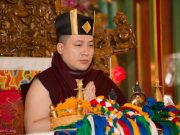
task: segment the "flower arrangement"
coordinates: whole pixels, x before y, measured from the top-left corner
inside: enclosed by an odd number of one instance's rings
[[[55,111],[57,112],[58,117],[73,115],[76,115],[77,113],[77,105],[79,101],[81,102],[82,110],[82,115],[83,115],[87,114],[92,113],[100,115],[101,113],[100,106],[97,105],[95,108],[95,106],[93,107],[91,106],[91,102],[86,100],[80,100],[74,97],[71,97],[67,99],[66,100],[64,103],[60,103],[55,107]]]

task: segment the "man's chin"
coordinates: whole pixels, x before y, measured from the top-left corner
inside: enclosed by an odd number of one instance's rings
[[[89,69],[87,68],[89,67],[79,67],[77,70],[81,72],[83,72]]]
[[[87,70],[89,68],[82,68],[78,69],[78,71],[83,72]]]

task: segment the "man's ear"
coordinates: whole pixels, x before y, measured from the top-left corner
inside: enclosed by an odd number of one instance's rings
[[[59,54],[62,54],[63,52],[63,44],[62,43],[58,43],[57,46],[57,50]]]

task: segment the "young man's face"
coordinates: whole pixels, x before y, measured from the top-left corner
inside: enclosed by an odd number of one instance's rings
[[[82,71],[87,70],[90,65],[91,64],[94,53],[93,36],[89,35],[70,35],[68,36],[63,36],[62,39],[62,43],[58,43],[57,48],[58,52],[61,54],[63,61],[67,64],[70,69],[78,71]]]

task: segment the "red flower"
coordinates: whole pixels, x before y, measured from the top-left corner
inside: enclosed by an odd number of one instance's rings
[[[125,70],[121,67],[120,66],[116,66],[112,71],[112,78],[114,82],[114,83],[118,84],[119,83],[126,78],[126,74]]]
[[[90,101],[92,106],[96,106],[98,103],[96,99],[94,99]]]

